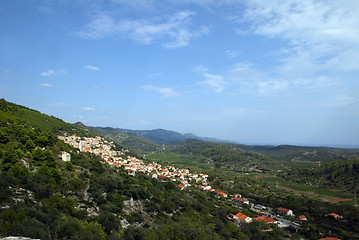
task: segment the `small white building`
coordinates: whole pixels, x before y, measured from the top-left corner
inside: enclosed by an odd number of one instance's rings
[[[294,215],[292,210],[287,209],[282,207],[280,207],[279,209],[278,207],[278,212],[289,216],[293,216]]]
[[[64,151],[62,153],[62,160],[66,162],[69,161],[71,161],[71,154]]]

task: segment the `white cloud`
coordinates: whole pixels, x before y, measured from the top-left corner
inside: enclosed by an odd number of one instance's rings
[[[312,0],[303,1],[299,0],[286,1],[276,0],[270,2],[261,0],[252,0],[247,2],[247,8],[243,16],[242,21],[249,22],[250,27],[247,31],[270,38],[280,38],[288,41],[287,53],[283,60],[286,66],[294,68],[302,66],[297,62],[306,63],[307,70],[317,72],[324,69],[337,70],[359,70],[359,61],[353,61],[359,53],[359,11],[359,2],[355,0],[346,0],[341,2],[333,0],[324,1]]]
[[[271,1],[261,0],[249,0],[244,3],[245,9],[242,17],[232,16],[227,19],[236,23],[238,27],[237,31],[238,35],[249,34],[259,35],[272,40],[280,40],[279,49],[272,49],[271,56],[272,61],[264,68],[260,66],[243,63],[236,64],[229,73],[228,77],[241,93],[249,93],[265,96],[277,96],[281,94],[295,94],[299,91],[325,91],[347,80],[340,79],[341,73],[359,71],[359,62],[356,58],[359,54],[359,10],[359,2],[354,0],[347,0],[340,2],[333,0],[322,1],[318,0],[293,0],[289,1],[275,0]]]
[[[43,83],[39,85],[42,87],[52,87],[52,85],[48,83]]]
[[[277,69],[274,72],[271,70],[266,71],[260,70],[254,65],[246,63],[236,63],[232,68],[229,73],[228,79],[230,79],[232,85],[232,89],[238,92],[255,95],[268,96],[274,96],[276,97],[303,93],[300,91],[325,91],[332,88],[338,84],[338,79],[327,76],[321,76],[302,74],[300,70],[302,66],[298,66],[299,72],[295,74],[295,69],[292,69],[293,73],[292,77],[287,77],[291,74],[282,72]],[[282,68],[285,68],[283,64]]]
[[[95,66],[88,65],[86,66],[85,67],[85,68],[96,71],[101,70],[99,68]]]
[[[103,13],[96,16],[93,19],[83,30],[76,32],[77,35],[84,38],[89,38],[98,39],[103,38],[109,35],[119,35],[123,37],[132,39],[141,44],[151,44],[158,42],[165,48],[176,48],[188,46],[190,41],[203,35],[208,34],[210,30],[208,26],[203,25],[196,29],[191,26],[191,17],[197,13],[190,11],[181,11],[165,18],[161,17],[149,19],[128,20],[120,19],[122,20],[117,20],[110,16]]]
[[[204,65],[199,65],[194,67],[193,67],[191,71],[194,72],[201,73],[208,72],[209,69],[203,66]]]
[[[163,74],[161,73],[154,73],[148,76],[151,78],[154,78],[163,76]]]
[[[42,72],[41,75],[41,76],[48,77],[55,75],[55,71],[50,69],[46,72]]]
[[[83,107],[82,110],[85,111],[94,111],[96,110],[92,107]]]
[[[200,82],[196,82],[195,85],[200,85],[205,87],[216,93],[218,93],[223,92],[223,91],[228,84],[229,83],[223,79],[225,78],[221,75],[215,74],[211,74],[207,72],[210,70],[202,65],[198,65],[198,66],[193,67],[191,71],[200,74],[203,78],[204,76],[205,80]]]
[[[172,88],[163,88],[157,87],[150,85],[146,85],[142,87],[144,88],[144,89],[156,92],[160,94],[162,98],[167,98],[180,96],[181,95]]]
[[[239,52],[237,51],[226,50],[225,53],[225,54],[231,58],[235,58],[239,56]]]
[[[211,74],[207,73],[203,73],[203,75],[205,78],[205,80],[201,82],[197,82],[196,85],[202,85],[210,89],[216,93],[224,92],[223,91],[228,83],[224,80],[223,76],[219,75]]]

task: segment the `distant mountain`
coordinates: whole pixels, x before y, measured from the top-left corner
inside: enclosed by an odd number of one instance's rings
[[[107,133],[112,132],[114,135],[114,133],[119,134],[126,134],[142,138],[157,144],[165,144],[173,142],[180,141],[188,139],[194,139],[210,141],[219,142],[229,142],[229,141],[217,139],[216,138],[200,137],[192,133],[188,133],[184,134],[174,131],[162,129],[146,130],[135,130],[118,128],[106,127],[90,127],[94,130],[97,130],[101,132],[105,131]]]
[[[193,134],[183,134],[173,131],[163,129],[145,130],[134,130],[117,128],[115,129],[135,136],[144,138],[158,144],[165,144],[169,142],[171,142],[188,139],[189,138],[199,138]]]
[[[112,140],[118,144],[125,147],[138,154],[146,154],[161,149],[161,145],[165,145],[173,147],[176,146],[179,148],[187,148],[192,144],[191,148],[196,148],[196,146],[211,145],[215,146],[224,144],[241,151],[241,159],[256,159],[253,155],[244,157],[243,152],[252,152],[262,154],[261,156],[257,156],[259,161],[263,156],[268,157],[265,164],[250,161],[244,165],[259,166],[263,166],[264,169],[282,168],[272,162],[275,161],[297,163],[325,163],[343,160],[350,160],[359,157],[359,149],[338,148],[326,147],[314,147],[287,145],[271,146],[273,145],[248,145],[240,144],[214,138],[199,137],[191,133],[183,134],[173,131],[163,129],[145,130],[135,130],[118,128],[104,127],[86,127],[87,131],[93,131],[103,136]],[[233,164],[233,158],[228,162],[217,157],[217,163],[224,166]],[[76,123],[76,126],[83,128],[83,123]],[[238,161],[235,165],[241,166]]]
[[[160,145],[145,138],[136,136],[125,132],[121,130],[109,127],[85,127],[88,129],[95,132],[104,137],[113,141],[117,144],[122,146],[130,150],[135,153],[140,154],[146,154],[146,153],[158,150],[161,146]]]

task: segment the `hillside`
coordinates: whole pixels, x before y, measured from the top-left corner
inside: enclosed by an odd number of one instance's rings
[[[247,171],[252,171],[255,169],[260,169],[264,171],[283,169],[280,165],[272,159],[260,153],[249,151],[244,150],[235,144],[224,143],[203,141],[201,140],[189,139],[184,141],[176,142],[169,144],[169,148],[171,152],[182,154],[189,154],[207,162],[219,168],[229,168],[234,170],[243,171],[244,168]]]
[[[165,236],[174,239],[186,239],[188,234],[192,235],[194,239],[220,239],[227,238],[234,234],[243,234],[227,219],[222,217],[223,209],[229,211],[234,207],[226,206],[224,202],[214,199],[210,201],[198,191],[188,192],[182,191],[172,182],[160,182],[145,175],[131,176],[121,168],[114,168],[107,164],[100,163],[101,159],[95,155],[81,152],[57,139],[55,134],[47,130],[47,126],[37,128],[33,126],[43,120],[37,119],[34,124],[21,116],[22,107],[3,101],[0,111],[1,138],[0,145],[0,237],[14,235],[45,239],[161,239]],[[71,154],[71,161],[67,162],[62,161],[60,156],[63,150]],[[71,124],[62,123],[59,129],[54,128],[55,133],[64,129],[73,129]],[[39,115],[42,119],[49,119],[48,126],[57,126],[57,120]],[[208,226],[218,226],[216,229]],[[226,230],[219,226],[226,226]]]
[[[163,174],[172,174],[180,178],[189,173],[183,191],[179,186],[179,181],[151,177],[141,171],[133,172],[126,170],[131,164],[121,167],[113,162],[112,167],[107,160],[89,152],[98,150],[91,147],[78,149],[58,139],[58,134],[70,137],[76,134],[73,143],[90,142],[96,145],[98,141],[110,144],[102,147],[110,153],[111,142],[96,136],[90,131],[82,130],[73,125],[29,109],[33,117],[25,120],[24,107],[9,103],[4,100],[1,102],[0,117],[0,238],[8,236],[22,236],[41,239],[202,239],[316,239],[329,235],[346,239],[355,239],[359,237],[358,218],[358,210],[350,205],[334,204],[305,196],[294,195],[290,192],[276,187],[257,179],[252,179],[229,172],[225,174],[210,170],[207,186],[215,188],[217,192],[203,190],[204,179],[197,183],[194,179],[199,173],[158,163],[144,162],[148,170],[154,165]],[[174,151],[189,150],[191,154],[232,161],[232,155],[242,155],[258,162],[267,161],[266,157],[225,145],[195,140],[186,140],[192,143],[188,146],[183,142],[172,145]],[[266,205],[267,214],[276,215],[279,207],[284,206],[292,209],[297,214],[304,214],[309,218],[308,222],[300,222],[296,217],[288,218],[291,225],[281,229],[276,224],[270,225],[256,221],[246,223],[231,219],[232,214],[240,212],[254,219],[264,214],[250,207],[258,204]],[[254,205],[237,205],[227,194],[240,194]],[[121,156],[121,162],[129,161],[140,162],[130,151]],[[324,216],[330,212],[336,212],[343,216],[344,220],[335,220]],[[63,160],[63,152],[69,153],[72,160]]]
[[[14,118],[18,117],[23,120],[30,122],[32,127],[38,128],[44,131],[48,131],[56,133],[66,132],[70,134],[79,134],[85,136],[92,134],[85,130],[75,125],[69,124],[60,119],[53,116],[49,116],[38,111],[28,108],[24,106],[18,105],[8,102],[4,99],[0,99],[0,110],[2,110],[2,114],[11,114]]]
[[[90,129],[90,130],[99,134],[104,137],[112,140],[116,143],[130,150],[135,153],[140,154],[146,154],[146,153],[158,150],[160,147],[160,145],[154,142],[152,142],[144,138],[129,134],[121,130],[119,130],[114,128],[106,127],[90,127],[82,126],[82,128]]]
[[[359,149],[332,148],[328,147],[316,147],[294,146],[289,145],[269,146],[260,146],[240,145],[240,149],[241,148],[245,150],[259,152],[279,161],[304,162],[319,163],[326,163],[334,161],[343,160],[350,160],[359,157]]]
[[[344,190],[348,192],[358,191],[359,181],[359,162],[358,158],[353,160],[346,160],[331,162],[326,164],[319,167],[308,169],[298,169],[292,170],[281,175],[285,179],[291,181],[313,185],[320,187],[329,187],[333,189],[339,189]]]
[[[116,128],[115,130],[119,132],[125,133],[138,137],[143,138],[155,143],[160,144],[164,144],[170,142],[182,140],[184,140],[188,138],[195,137],[194,135],[190,134],[183,134],[173,131],[166,130],[164,129],[144,130],[136,130],[124,129]]]
[[[81,126],[87,130],[96,132],[110,139],[132,151],[142,155],[155,152],[160,153],[163,145],[172,152],[180,154],[191,154],[198,162],[206,162],[210,164],[225,167],[230,166],[235,169],[239,167],[246,167],[251,170],[257,166],[264,168],[264,170],[269,169],[276,170],[285,169],[289,167],[299,168],[303,166],[313,166],[319,163],[325,163],[342,160],[349,160],[359,157],[359,149],[329,148],[331,147],[314,147],[283,145],[276,146],[266,145],[248,145],[232,143],[214,138],[205,138],[196,136],[192,134],[183,134],[176,132],[162,129],[150,130],[134,130],[106,127],[89,127]],[[224,155],[223,151],[227,152]]]

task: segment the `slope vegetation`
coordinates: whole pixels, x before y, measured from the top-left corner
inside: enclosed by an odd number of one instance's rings
[[[333,189],[340,189],[349,192],[357,191],[359,184],[359,162],[358,158],[353,160],[337,161],[326,164],[316,168],[306,169],[296,169],[281,175],[287,180],[319,186],[324,186],[329,187]]]

